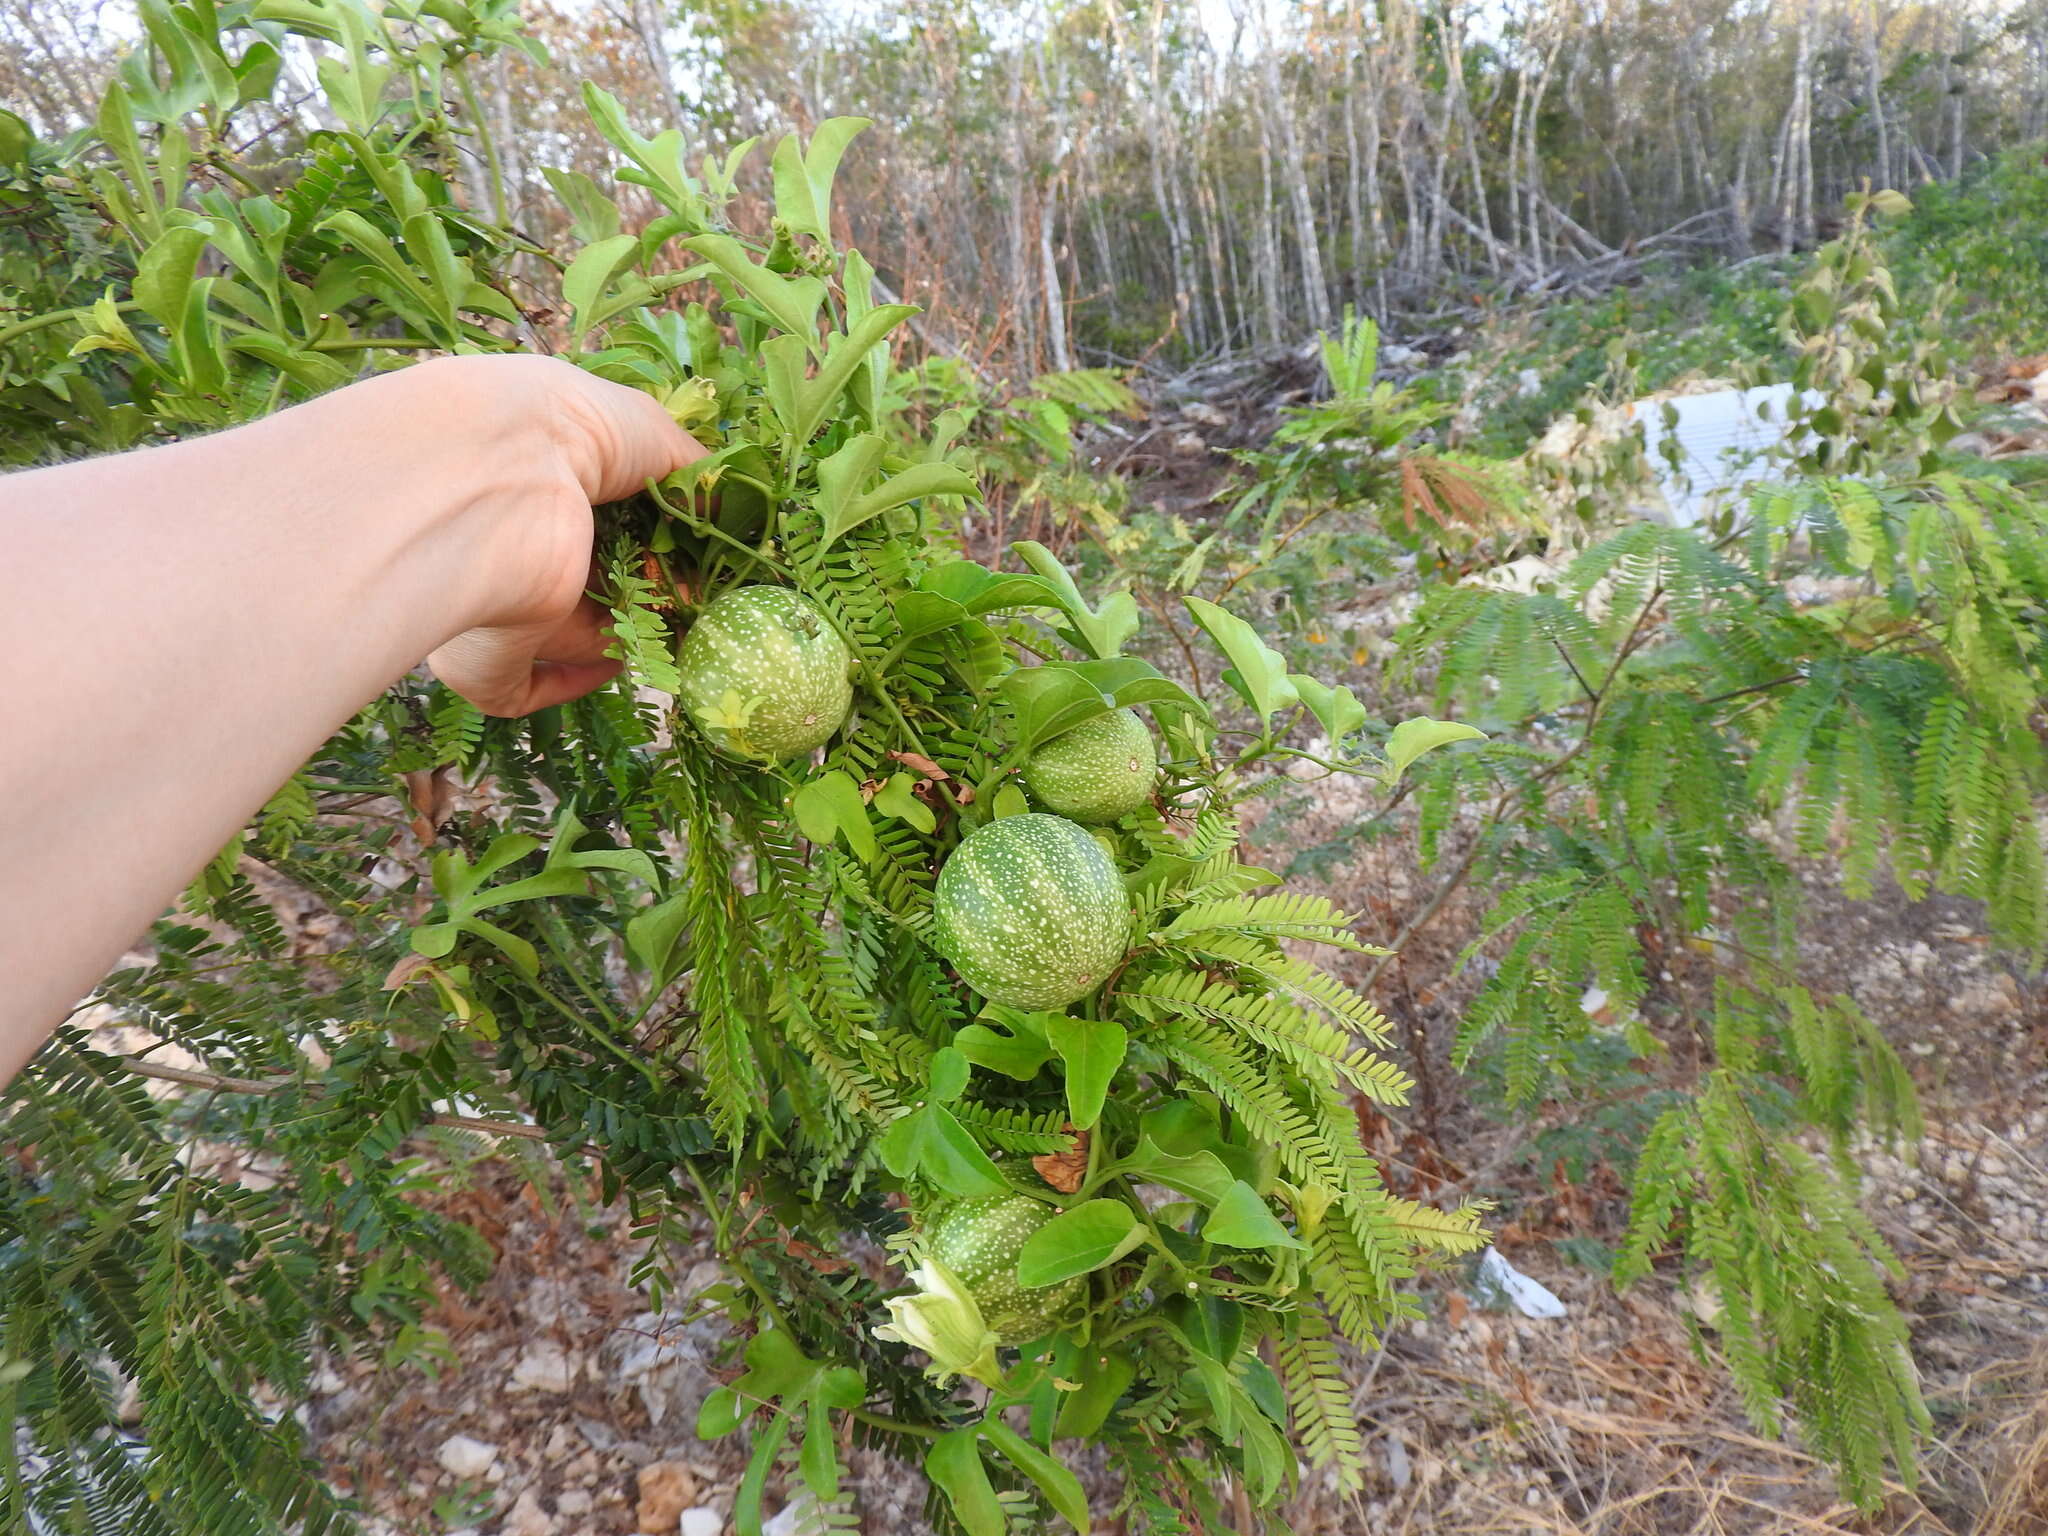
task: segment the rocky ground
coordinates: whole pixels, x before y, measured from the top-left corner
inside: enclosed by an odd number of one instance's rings
[[[1807,880],[1829,948],[1812,956],[1811,983],[1853,994],[1907,1052],[1927,1100],[1929,1134],[1916,1148],[1864,1150],[1872,1215],[1907,1268],[1900,1290],[1937,1427],[1918,1489],[1894,1488],[1881,1515],[1866,1518],[1839,1501],[1823,1466],[1747,1424],[1686,1294],[1660,1280],[1621,1295],[1577,1260],[1615,1238],[1624,1211],[1620,1182],[1600,1166],[1576,1182],[1529,1151],[1533,1127],[1483,1116],[1443,1068],[1444,1036],[1470,983],[1452,964],[1474,914],[1451,905],[1379,987],[1425,1089],[1403,1121],[1381,1125],[1380,1150],[1397,1185],[1426,1198],[1494,1197],[1500,1251],[1564,1302],[1561,1319],[1526,1318],[1483,1301],[1469,1269],[1424,1278],[1427,1317],[1357,1364],[1356,1407],[1370,1446],[1369,1487],[1352,1499],[1311,1475],[1284,1515],[1294,1532],[1512,1533],[1516,1536],[1876,1536],[2038,1536],[2048,1525],[2048,1025],[2040,994],[1989,946],[1964,903],[1846,900],[1819,868]],[[506,1536],[720,1535],[745,1458],[744,1437],[701,1443],[692,1432],[698,1403],[729,1366],[720,1325],[679,1307],[658,1315],[626,1281],[635,1247],[619,1216],[578,1200],[575,1172],[485,1159],[456,1204],[498,1250],[497,1273],[479,1295],[447,1295],[439,1313],[455,1359],[439,1372],[328,1369],[309,1417],[336,1484],[363,1499],[378,1536],[471,1531]],[[1391,841],[1328,873],[1326,887],[1391,935],[1423,879]],[[856,1461],[863,1530],[877,1536],[924,1531],[921,1480],[883,1461]],[[1357,815],[1341,795],[1321,791],[1287,810],[1284,843],[1299,849],[1333,837]],[[708,1246],[685,1259],[682,1298],[718,1280]],[[794,1532],[798,1511],[786,1508],[773,1531]]]

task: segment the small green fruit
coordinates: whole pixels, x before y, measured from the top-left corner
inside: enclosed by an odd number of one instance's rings
[[[980,1308],[987,1326],[1000,1344],[1015,1345],[1042,1337],[1080,1293],[1084,1282],[1079,1276],[1044,1287],[1026,1288],[1017,1281],[1017,1257],[1024,1243],[1058,1213],[1055,1208],[1019,1194],[968,1201],[949,1208],[929,1229],[926,1245],[931,1257],[951,1271]]]
[[[1143,807],[1151,798],[1160,774],[1155,743],[1148,728],[1134,710],[1124,708],[1096,717],[1056,737],[1032,753],[1023,770],[1024,781],[1038,803],[1051,812],[1085,823],[1104,824]]]
[[[686,635],[679,654],[680,702],[696,726],[720,749],[748,759],[775,760],[808,753],[831,737],[844,723],[851,708],[850,653],[819,610],[800,594],[782,587],[752,586],[727,592],[704,609]]]
[[[1060,1008],[1096,990],[1127,950],[1131,921],[1129,901],[1114,861],[1084,828],[1057,816],[1031,813],[997,819],[966,837],[943,866],[935,890],[933,943],[970,986],[990,1001],[1022,1009]]]

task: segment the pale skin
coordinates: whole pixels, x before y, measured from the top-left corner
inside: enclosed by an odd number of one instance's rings
[[[588,598],[595,504],[619,499],[704,453],[650,397],[544,357],[445,358],[381,376],[247,426],[166,446],[0,478],[0,653],[10,658],[0,730],[0,1083],[11,1077],[105,971],[279,785],[351,714],[425,658],[437,676],[492,715],[520,715],[582,695],[612,677],[602,610]]]

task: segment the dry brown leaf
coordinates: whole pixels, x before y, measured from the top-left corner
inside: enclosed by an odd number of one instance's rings
[[[383,990],[394,991],[402,989],[424,970],[431,968],[433,962],[427,956],[411,953],[400,959],[389,971],[381,984]]]
[[[947,771],[931,759],[913,751],[896,750],[888,752],[888,756],[920,774],[927,780],[942,780],[950,777]]]
[[[799,1239],[792,1237],[784,1241],[785,1252],[790,1256],[798,1259],[817,1272],[823,1274],[838,1274],[851,1268],[847,1261],[826,1253]]]
[[[1032,1165],[1049,1186],[1063,1193],[1074,1193],[1079,1189],[1085,1178],[1088,1160],[1089,1132],[1076,1130],[1070,1124],[1065,1128],[1073,1134],[1073,1142],[1067,1150],[1032,1157]]]
[[[650,606],[660,611],[673,612],[675,608],[674,598],[668,594],[668,580],[657,555],[651,551],[642,551],[642,576],[652,585],[655,595]]]
[[[436,840],[437,830],[452,809],[457,790],[452,780],[452,765],[444,765],[430,771],[420,770],[403,775],[408,798],[414,813],[408,824],[422,847],[430,845]]]

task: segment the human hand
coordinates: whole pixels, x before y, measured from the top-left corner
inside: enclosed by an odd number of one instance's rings
[[[458,522],[472,579],[468,584],[473,624],[435,649],[428,660],[436,677],[488,714],[514,717],[573,699],[605,683],[621,665],[605,656],[607,612],[585,594],[592,577],[593,505],[623,498],[706,453],[651,397],[557,360],[527,354],[442,359],[403,371],[435,411],[452,413],[450,430],[469,434],[484,457],[473,502]]]

